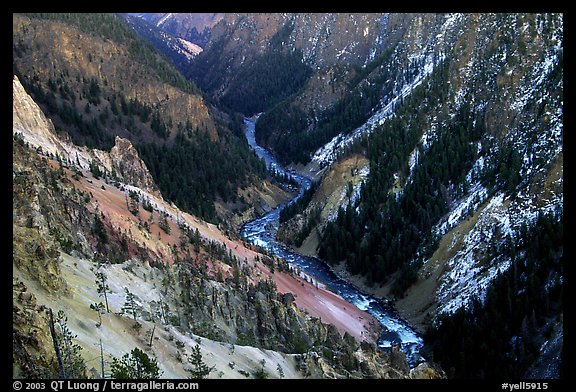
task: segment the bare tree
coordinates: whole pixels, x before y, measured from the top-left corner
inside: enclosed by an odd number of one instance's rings
[[[50,318],[49,323],[50,331],[53,342],[54,347],[58,363],[60,378],[62,379],[66,379],[66,374],[61,354],[56,333],[55,329],[54,324],[53,312],[51,308],[49,308],[49,312]]]

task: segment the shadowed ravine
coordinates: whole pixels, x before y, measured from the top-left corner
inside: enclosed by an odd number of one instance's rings
[[[304,190],[311,186],[311,180],[298,174],[292,172],[288,173],[300,184],[298,194],[290,201],[281,205],[259,218],[245,224],[241,232],[242,236],[251,243],[265,249],[274,255],[282,258],[299,268],[351,303],[375,317],[383,327],[383,331],[378,341],[378,345],[383,348],[389,348],[394,343],[399,343],[411,367],[423,361],[420,353],[423,343],[422,339],[405,321],[400,319],[391,308],[381,300],[373,296],[364,294],[350,283],[334,274],[327,265],[317,258],[300,255],[275,239],[279,226],[279,214],[282,209],[302,196]],[[259,157],[265,160],[268,167],[272,167],[282,174],[286,173],[285,169],[279,164],[270,152],[256,143],[254,134],[255,128],[255,120],[244,118],[245,132],[249,144]]]

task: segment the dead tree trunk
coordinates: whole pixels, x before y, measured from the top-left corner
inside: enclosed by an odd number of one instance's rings
[[[56,334],[54,326],[53,315],[52,309],[50,307],[49,309],[50,320],[49,323],[50,331],[57,359],[60,373],[60,378],[65,379],[66,379],[66,375],[64,366]]]
[[[149,343],[149,347],[152,347],[152,345],[155,329],[156,325],[154,323],[153,329],[151,333],[151,335]]]
[[[104,360],[103,353],[102,342],[100,338],[100,346],[101,364],[101,376],[103,380],[105,378],[104,367]]]

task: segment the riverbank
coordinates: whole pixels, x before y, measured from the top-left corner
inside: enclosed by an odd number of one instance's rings
[[[434,286],[432,280],[419,280],[408,290],[403,298],[397,299],[392,299],[390,295],[391,287],[395,277],[390,277],[390,283],[383,285],[370,285],[364,276],[351,274],[346,268],[345,261],[330,267],[335,274],[349,282],[362,292],[376,297],[382,300],[396,311],[400,317],[408,323],[418,334],[423,335],[428,327],[430,315],[432,311],[434,302]]]
[[[346,333],[352,335],[358,342],[365,341],[372,343],[376,343],[382,331],[382,327],[376,318],[352,304],[333,292],[322,287],[317,287],[313,284],[309,283],[308,278],[304,278],[299,275],[292,277],[285,274],[274,274],[273,278],[276,283],[279,292],[284,293],[292,293],[295,298],[295,302],[298,307],[307,311],[311,317],[316,317],[325,323],[333,324],[343,336]]]
[[[360,275],[354,275],[347,271],[345,262],[343,261],[338,264],[332,265],[325,263],[332,272],[339,277],[349,282],[363,293],[377,297],[388,303],[390,302],[388,297],[390,288],[385,285],[370,285],[365,277]],[[299,247],[290,246],[290,249],[294,252],[301,255],[309,257],[319,258],[316,249],[319,243],[319,239],[316,231],[313,231],[303,242],[301,246]]]
[[[402,319],[403,319],[420,335],[424,334],[429,325],[429,320],[434,309],[434,292],[436,285],[432,275],[431,279],[419,279],[407,292],[405,297],[394,300],[390,297],[392,283],[382,285],[378,284],[374,285],[368,283],[366,277],[359,275],[354,275],[347,271],[345,262],[343,261],[335,265],[330,265],[326,264],[333,273],[353,285],[361,292],[365,294],[371,295],[383,301],[394,309]],[[301,247],[295,248],[291,248],[294,252],[311,257],[318,257],[316,251],[317,242],[311,234],[304,242]],[[394,281],[393,275],[390,282]]]

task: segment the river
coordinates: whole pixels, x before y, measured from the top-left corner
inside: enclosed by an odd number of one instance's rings
[[[393,343],[398,343],[405,354],[411,367],[425,360],[420,354],[423,343],[422,338],[388,306],[381,300],[371,295],[364,294],[357,288],[350,283],[336,275],[326,264],[317,258],[300,255],[275,239],[279,226],[279,217],[280,211],[303,195],[305,189],[309,188],[312,183],[310,179],[293,172],[289,172],[299,185],[298,194],[292,200],[277,207],[259,218],[245,224],[242,229],[241,234],[247,241],[264,249],[296,266],[354,305],[375,317],[383,327],[383,331],[377,343],[380,348],[390,348]],[[282,174],[287,173],[285,169],[279,164],[271,152],[257,144],[255,140],[255,120],[244,118],[245,132],[249,144],[259,157],[265,161],[267,166]]]

